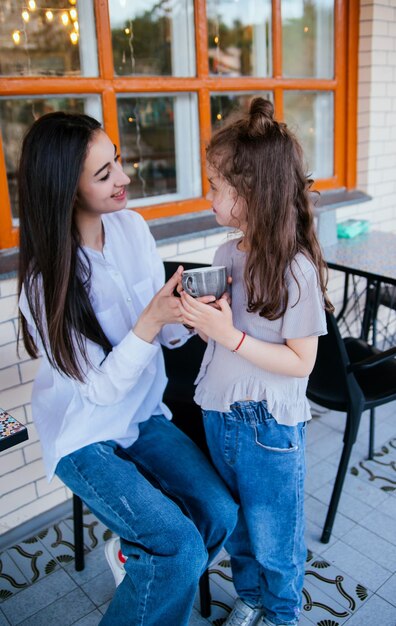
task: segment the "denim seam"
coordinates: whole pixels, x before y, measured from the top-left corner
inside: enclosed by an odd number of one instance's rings
[[[105,505],[105,509],[107,508],[112,511],[119,520],[124,524],[125,522],[121,515],[111,506],[106,502],[102,498],[90,481],[88,481],[83,472],[78,466],[72,457],[69,457],[69,460],[79,474],[84,480],[85,483],[91,490],[95,495],[97,500],[103,505]],[[135,539],[137,539],[136,534],[130,526],[128,526],[135,536]]]

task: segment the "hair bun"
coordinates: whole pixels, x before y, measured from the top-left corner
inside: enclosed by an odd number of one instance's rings
[[[250,136],[258,136],[264,133],[274,121],[274,107],[271,101],[259,97],[252,99],[250,106],[249,115],[248,132]]]

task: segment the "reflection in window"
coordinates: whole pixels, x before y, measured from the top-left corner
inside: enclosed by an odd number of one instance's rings
[[[78,98],[69,96],[53,97],[24,98],[14,98],[0,99],[0,126],[4,149],[8,183],[13,219],[18,217],[17,187],[16,174],[22,140],[26,131],[37,118],[47,113],[55,111],[64,111],[86,113],[101,121],[102,116],[99,96],[82,97]]]
[[[209,63],[211,73],[229,76],[255,76],[266,77],[271,75],[271,0],[207,0],[207,4]]]
[[[333,92],[285,91],[284,96],[284,113],[286,122],[299,138],[302,144],[308,169],[315,179],[330,178],[334,173],[334,150],[333,146],[334,128],[334,113]]]
[[[112,33],[113,52],[115,73],[120,76],[129,75],[146,75],[191,76],[195,74],[194,15],[193,0],[137,0],[133,2],[129,0],[109,0],[110,21]]]
[[[282,0],[281,4],[282,20],[283,62],[283,77],[332,78],[334,74],[334,0]]]
[[[199,171],[198,122],[196,97],[192,94],[181,94],[176,96],[164,94],[160,96],[149,95],[136,97],[120,95],[118,99],[118,117],[121,141],[122,164],[131,181],[128,190],[129,206],[151,204],[154,196],[161,196],[159,201],[164,202],[170,195],[172,200],[190,197],[199,196],[201,192]]]
[[[0,1],[0,75],[23,76],[98,76],[98,70],[93,3],[89,0],[51,0],[49,7],[44,7],[37,2],[17,2],[10,0]]]
[[[250,103],[253,97],[260,96],[266,99],[273,101],[272,92],[261,92],[253,93],[249,92],[227,93],[222,92],[222,93],[213,94],[211,97],[211,117],[212,129],[216,130],[222,126],[230,114],[242,111],[245,113],[249,110]]]

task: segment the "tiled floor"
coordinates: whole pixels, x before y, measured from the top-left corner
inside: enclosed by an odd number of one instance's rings
[[[308,557],[306,567],[303,614],[299,624],[304,626],[396,626],[396,402],[377,410],[376,441],[377,454],[374,461],[367,462],[368,418],[364,416],[343,492],[331,540],[324,546],[319,539],[338,462],[345,417],[340,413],[322,412],[312,420],[308,427],[306,502]],[[0,626],[20,624],[27,626],[64,626],[73,624],[81,626],[97,626],[114,592],[114,582],[104,557],[103,544],[112,534],[87,511],[85,517],[86,568],[77,574],[74,567],[71,519],[66,519],[0,554]],[[210,567],[212,613],[209,621],[200,617],[197,601],[189,626],[221,626],[233,603],[234,591],[227,554],[223,552]]]

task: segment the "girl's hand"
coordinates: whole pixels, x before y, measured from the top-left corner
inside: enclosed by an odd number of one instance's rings
[[[176,323],[184,323],[184,318],[181,303],[179,298],[174,295],[174,291],[180,283],[183,267],[179,266],[177,270],[174,274],[157,293],[143,311],[138,320],[133,330],[136,335],[150,344],[165,324]]]
[[[190,295],[183,291],[181,294],[181,299],[183,310],[184,323],[194,328],[198,331],[218,342],[230,349],[233,349],[240,339],[240,332],[233,327],[232,311],[226,297],[222,297],[215,302],[215,306],[209,306],[198,299],[194,299]]]

